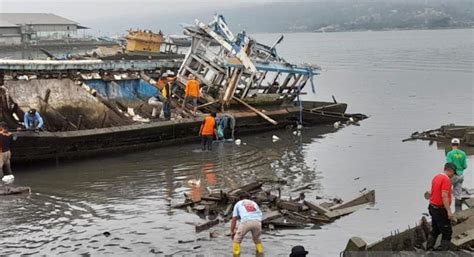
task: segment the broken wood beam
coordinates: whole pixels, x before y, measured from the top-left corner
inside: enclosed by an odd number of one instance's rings
[[[326,208],[318,204],[307,201],[304,201],[304,204],[310,208],[311,210],[315,211],[320,214],[324,214],[330,211]]]
[[[231,98],[235,100],[246,107],[260,116],[269,122],[274,125],[277,125],[278,123],[262,112],[258,110],[250,105],[246,103],[242,100],[234,96]]]
[[[29,187],[17,187],[3,186],[5,187],[0,187],[0,195],[10,195],[27,193],[30,194],[31,192],[31,188]]]
[[[248,184],[232,190],[228,193],[228,195],[237,196],[239,196],[245,193],[248,193],[257,189],[261,188],[263,184],[260,182],[254,182],[249,184]]]
[[[271,221],[277,218],[282,217],[282,214],[278,211],[271,211],[269,212],[264,212],[263,215],[262,220],[262,224],[267,224]]]
[[[358,205],[345,208],[341,209],[334,210],[324,213],[324,216],[328,217],[330,219],[334,219],[347,215],[356,211],[366,206],[366,204],[360,204],[362,205]]]
[[[305,208],[306,207],[306,209],[309,208],[300,203],[291,201],[279,201],[277,204],[277,205],[279,208],[291,211],[300,212],[298,211],[303,211]]]
[[[213,219],[215,220],[211,220],[204,223],[202,223],[195,225],[195,230],[196,232],[200,232],[204,230],[208,229],[218,224],[219,224],[219,219]]]
[[[374,203],[375,201],[375,190],[372,190],[368,192],[363,194],[364,195],[359,196],[352,200],[338,205],[334,206],[329,209],[333,210],[338,210],[343,209],[349,207],[355,206],[368,203]]]

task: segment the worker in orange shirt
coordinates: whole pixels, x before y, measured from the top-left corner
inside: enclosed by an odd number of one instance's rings
[[[200,84],[193,74],[189,74],[185,89],[185,96],[183,104],[183,110],[188,102],[191,102],[193,106],[193,111],[196,112],[197,102],[200,95]]]
[[[200,128],[200,130],[199,134],[201,137],[201,142],[202,150],[205,151],[207,146],[207,150],[211,151],[212,149],[212,144],[214,136],[217,135],[217,129],[215,117],[216,117],[216,113],[214,112],[205,118]]]

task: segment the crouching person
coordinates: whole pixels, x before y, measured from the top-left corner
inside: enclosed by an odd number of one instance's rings
[[[262,242],[260,238],[262,230],[262,226],[261,222],[262,218],[262,213],[258,205],[254,201],[246,199],[242,199],[236,203],[233,209],[233,212],[231,224],[231,235],[233,242],[233,252],[234,256],[240,256],[240,245],[243,239],[248,232],[251,232],[253,240],[255,244],[257,253],[263,253],[263,246]],[[236,228],[238,219],[239,220],[239,224],[236,230]]]

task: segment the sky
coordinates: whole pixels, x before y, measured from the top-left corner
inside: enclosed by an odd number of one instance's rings
[[[134,0],[130,1],[120,0],[0,0],[0,12],[36,12],[53,13],[75,21],[84,26],[92,28],[88,33],[95,34],[104,34],[125,33],[126,29],[139,27],[146,29],[157,30],[162,29],[171,33],[177,33],[181,31],[180,22],[193,23],[196,14],[200,14],[209,16],[208,20],[212,19],[212,14],[232,9],[236,7],[241,7],[258,4],[262,4],[275,1],[263,0],[242,0],[236,1],[220,0]]]

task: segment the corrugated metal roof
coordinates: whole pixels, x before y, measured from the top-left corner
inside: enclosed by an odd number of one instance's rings
[[[0,27],[19,27],[18,25],[11,23],[5,20],[1,19],[1,15],[0,17]]]
[[[77,22],[70,20],[54,14],[48,13],[0,13],[0,19],[17,25],[26,24],[51,25],[55,24],[66,25],[74,25],[78,24]]]

